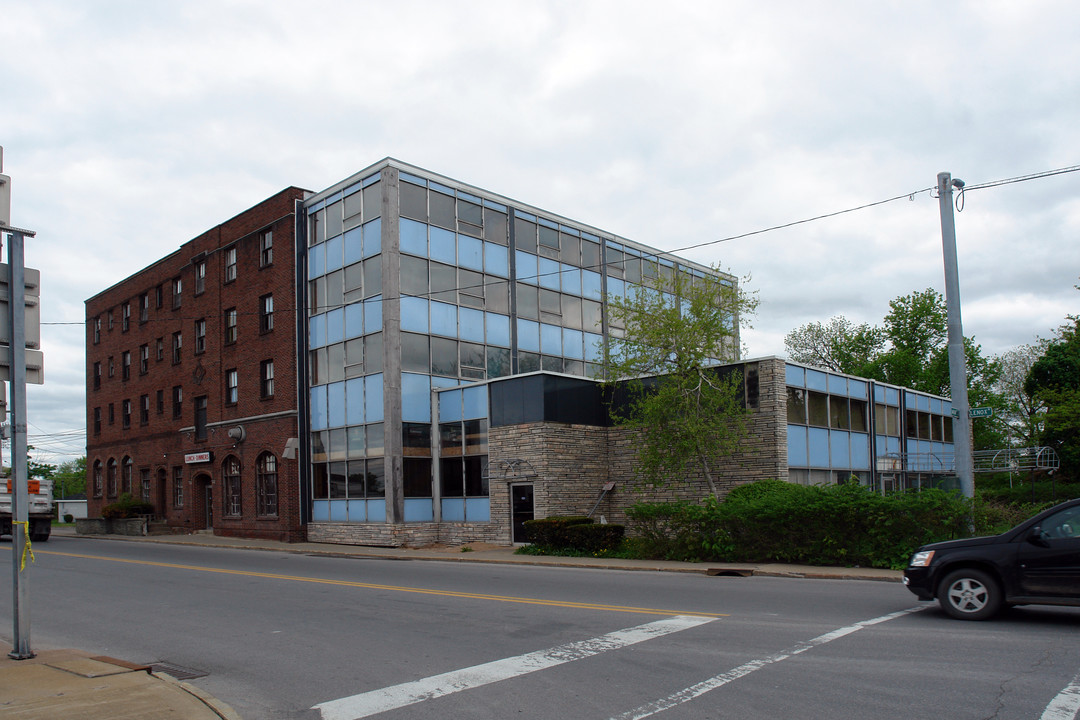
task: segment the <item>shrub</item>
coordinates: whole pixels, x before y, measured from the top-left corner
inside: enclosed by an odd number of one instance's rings
[[[567,535],[567,528],[576,525],[593,523],[592,519],[584,516],[553,516],[546,518],[530,520],[524,523],[527,541],[538,545],[552,547],[567,547],[571,544]]]
[[[73,515],[69,513],[65,513],[63,517],[64,522],[68,524],[70,524],[74,522],[74,517]]]
[[[153,514],[154,508],[152,504],[140,501],[136,501],[129,493],[125,493],[120,496],[117,502],[104,506],[101,513],[103,518],[108,519],[130,518],[145,515]]]
[[[592,554],[614,550],[618,548],[622,541],[625,531],[624,525],[615,524],[597,524],[590,523],[572,525],[565,527],[565,533],[570,547]]]

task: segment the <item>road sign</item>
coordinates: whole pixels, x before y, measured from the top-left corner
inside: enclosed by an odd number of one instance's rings
[[[993,414],[993,407],[978,407],[976,408],[970,408],[968,414],[969,418],[978,418],[991,417]]]
[[[959,418],[960,416],[959,410],[955,408],[951,408],[951,414],[953,418]]]

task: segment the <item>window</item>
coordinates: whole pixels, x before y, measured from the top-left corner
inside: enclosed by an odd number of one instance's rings
[[[196,355],[204,353],[206,349],[206,323],[205,319],[197,319],[194,324],[195,336],[195,347],[194,351]]]
[[[231,344],[236,342],[237,338],[237,329],[238,317],[236,308],[230,308],[224,311],[224,325],[225,329],[224,340],[225,344]]]
[[[107,328],[110,332],[114,327],[114,316],[113,311],[111,308],[107,313]]]
[[[205,290],[206,269],[207,269],[205,260],[199,261],[194,264],[194,274],[195,278],[194,283],[194,295],[201,295]]]
[[[123,400],[122,405],[122,428],[126,429],[130,428],[131,420],[132,408],[130,400]]]
[[[207,396],[201,396],[194,399],[194,432],[196,440],[207,440]]]
[[[235,369],[226,370],[226,392],[225,401],[227,405],[232,405],[238,403],[238,371]]]
[[[148,293],[143,293],[139,299],[139,322],[144,323],[148,321],[149,313],[149,297]]]
[[[164,290],[162,285],[157,285],[155,289],[155,305],[156,309],[161,309],[164,304]]]
[[[93,469],[93,495],[96,499],[102,497],[103,491],[103,475],[102,464],[100,460],[94,462]]]
[[[100,389],[102,380],[102,368],[100,362],[95,362],[93,366],[93,388],[96,390]]]
[[[141,498],[144,503],[150,503],[150,469],[140,469],[140,478]]]
[[[277,482],[276,457],[269,453],[263,453],[257,460],[256,486],[257,502],[257,516],[270,516],[277,515]]]
[[[182,354],[182,336],[181,332],[175,332],[172,337],[172,360],[173,364],[178,364],[181,362]]]
[[[131,357],[129,350],[122,353],[122,380],[126,381],[130,379]]]
[[[102,417],[101,407],[95,407],[93,413],[93,431],[95,435],[99,435],[101,431]]]
[[[173,468],[173,506],[176,508],[182,508],[184,505],[184,488],[183,467],[178,466]]]
[[[143,394],[140,398],[140,422],[143,426],[149,423],[150,413],[150,398],[148,394]]]
[[[164,358],[164,343],[163,338],[157,338],[156,343],[156,357],[157,361],[162,361]]]
[[[130,326],[131,310],[130,303],[124,303],[122,306],[122,332],[127,332]]]
[[[225,260],[224,271],[224,282],[229,283],[237,279],[237,249],[235,245],[226,249],[224,253]]]
[[[260,267],[265,267],[270,266],[273,262],[273,239],[272,230],[267,229],[259,234],[260,262]]]
[[[172,305],[173,309],[177,309],[181,307],[182,303],[182,279],[178,277],[172,280]]]
[[[126,456],[123,462],[121,482],[121,493],[131,494],[132,490],[133,468],[133,462],[130,456]]]
[[[146,344],[140,346],[140,374],[144,375],[148,373],[149,363],[149,346]]]
[[[156,391],[156,398],[157,414],[160,415],[164,414],[165,408],[164,390],[160,389]]]
[[[115,374],[115,362],[113,356],[109,356],[108,361],[108,377],[113,378]]]
[[[223,465],[224,490],[225,494],[224,501],[224,514],[231,516],[241,516],[241,481],[239,460],[230,455],[225,461]]]
[[[107,496],[114,499],[117,495],[117,464],[115,459],[110,459],[108,463],[107,474]]]
[[[260,332],[268,332],[273,330],[273,314],[274,308],[272,295],[263,295],[259,301]]]
[[[101,329],[101,321],[100,317],[95,317],[93,320],[93,342],[95,345],[100,343]]]
[[[183,395],[181,386],[174,386],[172,390],[172,406],[173,404],[172,412],[173,418],[178,419],[182,417],[182,399]]]
[[[115,409],[113,403],[108,403],[108,423],[111,427],[115,422]]]
[[[274,364],[273,360],[266,360],[261,362],[260,369],[260,397],[266,399],[274,396]]]

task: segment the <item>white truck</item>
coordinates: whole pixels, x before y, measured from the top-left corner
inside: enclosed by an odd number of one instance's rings
[[[28,484],[28,505],[29,537],[32,542],[47,541],[51,533],[53,506],[53,481],[48,479],[29,479]],[[0,535],[12,535],[13,506],[12,481],[10,477],[0,479]]]

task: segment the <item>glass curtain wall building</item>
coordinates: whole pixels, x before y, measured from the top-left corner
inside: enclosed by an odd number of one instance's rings
[[[521,203],[388,158],[305,201],[299,223],[304,308],[301,317],[307,384],[302,412],[311,431],[302,439],[311,464],[306,484],[311,497],[310,521],[356,523],[489,522],[490,515],[487,461],[488,389],[477,381],[542,370],[586,377],[600,377],[603,341],[623,332],[608,322],[604,294],[619,295],[654,276],[671,277],[678,272],[734,284],[735,278]],[[435,403],[433,392],[463,386]]]

